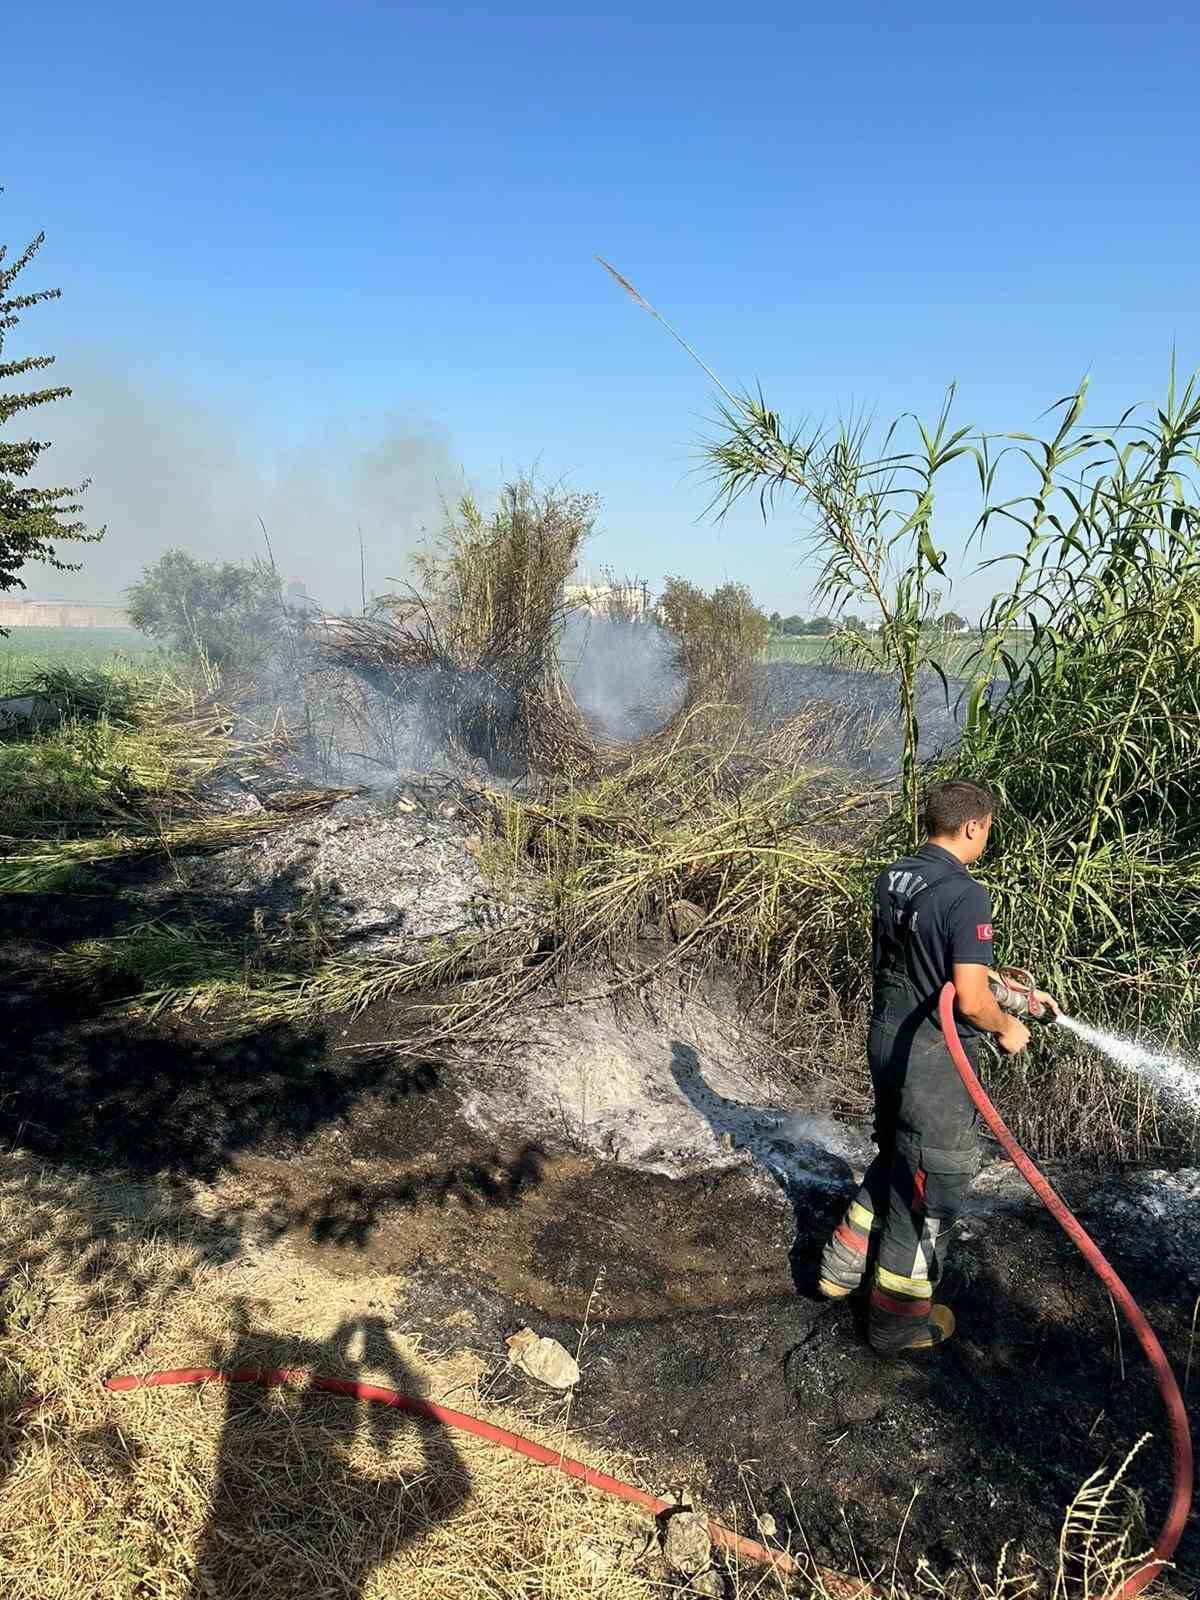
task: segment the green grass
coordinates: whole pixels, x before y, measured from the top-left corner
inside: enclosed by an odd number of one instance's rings
[[[828,637],[806,636],[772,635],[768,644],[768,661],[792,661],[810,663],[831,659],[830,641]]]
[[[160,651],[157,643],[133,628],[64,628],[18,627],[11,629],[6,637],[0,635],[0,694],[19,692],[29,677],[47,668],[68,667],[76,670],[109,666],[119,659],[130,661],[144,660]]]
[[[205,797],[205,785],[227,763],[276,771],[279,743],[270,735],[253,741],[233,737],[231,711],[166,670],[140,671],[137,664],[121,663],[79,672],[61,666],[25,674],[29,687],[61,707],[64,719],[30,738],[0,740],[0,892],[36,892],[67,888],[80,867],[163,852],[217,848],[279,824],[281,811],[243,816],[214,812]],[[300,790],[289,797],[292,808],[328,803],[327,794]]]
[[[98,989],[157,1014],[166,1010],[205,1009],[224,1000],[241,1005],[243,1011],[257,989],[301,983],[312,975],[329,951],[315,909],[312,916],[302,917],[285,933],[266,934],[257,924],[253,931],[237,938],[208,923],[176,925],[153,919],[116,935],[81,941],[50,957],[51,968],[78,988]]]
[[[768,661],[791,661],[808,664],[820,662],[834,664],[835,660],[830,637],[773,635],[768,642]],[[980,644],[980,634],[973,633],[951,638],[938,653],[941,665],[949,675],[963,675]],[[1011,635],[1006,647],[1015,660],[1022,661],[1029,650],[1030,635],[1023,633]]]

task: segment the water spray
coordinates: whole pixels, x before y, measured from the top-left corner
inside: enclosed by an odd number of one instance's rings
[[[1039,1002],[1032,976],[1021,968],[1007,967],[989,979],[991,991],[1001,1009],[1023,1020],[1058,1026],[1128,1071],[1136,1072],[1156,1090],[1180,1102],[1194,1113],[1200,1113],[1200,1065],[1184,1056],[1163,1051],[1159,1046],[1097,1028]]]
[[[1102,1030],[1084,1023],[1075,1018],[1060,1014],[1055,1021],[1075,1037],[1129,1071],[1136,1072],[1156,1090],[1179,1102],[1194,1113],[1200,1113],[1200,1066],[1181,1055],[1168,1053],[1138,1040]]]

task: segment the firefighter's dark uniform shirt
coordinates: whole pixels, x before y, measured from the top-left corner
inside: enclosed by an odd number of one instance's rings
[[[877,877],[873,900],[873,968],[878,978],[885,944],[896,940],[904,944],[908,953],[908,972],[916,1008],[925,1019],[934,1020],[941,989],[951,978],[954,963],[991,965],[993,960],[992,908],[989,893],[950,852],[927,842],[913,855],[897,861]],[[960,1018],[957,1029],[964,1038],[974,1037],[978,1032]]]

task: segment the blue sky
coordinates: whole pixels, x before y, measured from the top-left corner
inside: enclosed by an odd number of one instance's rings
[[[460,470],[484,494],[522,465],[600,493],[604,507],[592,559],[649,576],[743,577],[770,609],[804,609],[810,580],[793,517],[746,512],[715,528],[693,465],[697,435],[712,412],[711,386],[658,327],[603,277],[592,254],[611,258],[732,383],[758,382],[784,413],[831,417],[848,407],[928,413],[957,378],[963,422],[1021,429],[1090,370],[1094,418],[1160,394],[1172,343],[1185,366],[1198,362],[1200,21],[1194,6],[1160,5],[1140,15],[1111,3],[921,8],[608,4],[594,9],[333,3],[59,4],[6,34],[0,240],[49,233],[36,278],[63,286],[64,301],[32,314],[8,350],[55,349],[76,398],[43,417],[62,472],[91,473],[91,513],[111,526],[80,580],[30,578],[31,591],[113,594],[158,549],[189,540],[223,555],[241,548],[263,511],[296,571],[335,604],[358,585],[353,522],[365,520],[373,577],[391,573]],[[960,546],[974,508],[965,482],[949,494],[945,541]],[[391,449],[409,452],[399,473],[375,471]],[[958,596],[967,607],[987,594],[977,579]]]

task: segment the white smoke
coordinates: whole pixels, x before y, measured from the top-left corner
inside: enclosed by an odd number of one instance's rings
[[[654,621],[646,619],[623,620],[577,610],[569,616],[560,649],[560,668],[576,702],[599,733],[614,740],[642,736],[663,725],[682,702],[684,683],[676,668],[671,640]]]

